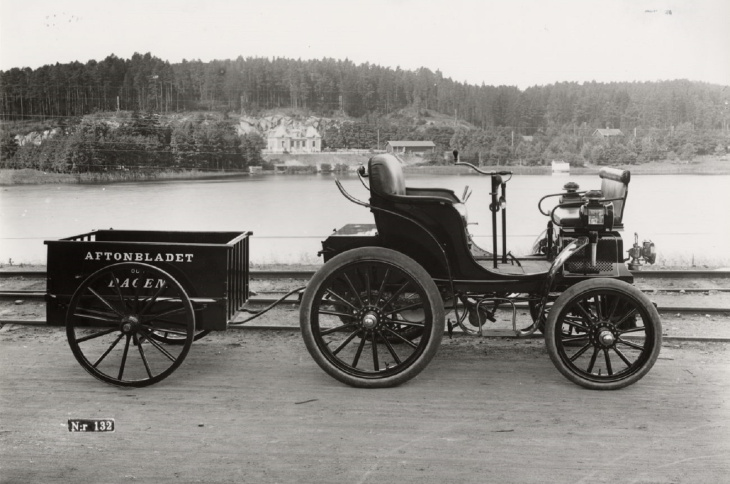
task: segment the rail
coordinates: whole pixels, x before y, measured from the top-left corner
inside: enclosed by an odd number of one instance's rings
[[[730,279],[730,270],[640,270],[631,272],[636,279],[655,279],[659,278],[678,279],[705,279],[709,278]],[[314,274],[315,270],[251,270],[250,273],[251,278],[264,279],[310,279]],[[19,277],[36,278],[45,278],[47,275],[46,271],[38,270],[21,271],[9,270],[0,270],[0,279],[5,278]]]

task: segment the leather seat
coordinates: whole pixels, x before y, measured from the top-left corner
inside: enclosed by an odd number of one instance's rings
[[[458,211],[466,228],[468,217],[467,208],[451,190],[438,188],[410,188],[406,186],[404,173],[400,162],[395,156],[387,154],[373,156],[369,161],[368,171],[370,182],[370,190],[377,194],[389,196],[422,197],[441,200],[450,204]]]

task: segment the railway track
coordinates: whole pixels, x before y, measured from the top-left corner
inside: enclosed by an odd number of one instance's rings
[[[730,270],[644,270],[631,272],[637,280],[647,279],[704,279],[713,278],[730,280]],[[299,270],[253,270],[249,272],[252,279],[308,279],[312,277],[315,271]],[[48,275],[45,271],[37,270],[22,271],[8,270],[0,270],[0,279],[9,278],[44,278]]]
[[[725,294],[730,293],[730,271],[702,271],[635,271],[634,275],[637,285],[644,292],[650,295],[702,295]],[[255,270],[250,272],[251,282],[293,280],[305,282],[313,276],[314,271],[299,271],[295,270],[279,271]],[[678,314],[689,313],[716,314],[730,313],[730,304],[725,306],[687,305],[678,304],[664,305],[660,303],[657,308],[661,312],[669,312]],[[23,289],[5,290],[0,289],[0,300],[33,301],[43,300],[46,294],[44,290]],[[46,271],[0,271],[0,279],[14,279],[37,285],[40,280],[45,279]],[[249,305],[260,306],[269,305],[281,298],[287,290],[272,290],[256,291],[249,301]],[[298,305],[298,298],[296,294],[281,302],[282,306]],[[649,286],[653,281],[663,281],[659,287]],[[711,280],[716,283],[701,285],[704,281]],[[694,281],[695,285],[686,285],[687,281]],[[682,286],[674,286],[676,280],[679,284],[686,283]],[[527,309],[522,307],[518,304],[517,309]]]

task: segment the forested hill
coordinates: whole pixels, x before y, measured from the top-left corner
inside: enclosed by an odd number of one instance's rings
[[[656,82],[590,83],[560,83],[521,90],[513,86],[471,85],[454,81],[440,72],[422,68],[415,71],[387,68],[369,64],[357,65],[347,60],[322,59],[305,61],[281,58],[239,58],[232,60],[167,62],[148,54],[133,54],[132,59],[122,59],[112,55],[100,62],[47,65],[37,69],[12,69],[0,72],[1,99],[0,114],[3,120],[42,120],[48,118],[74,117],[100,111],[135,111],[174,112],[197,110],[244,112],[251,115],[274,108],[298,108],[319,116],[342,114],[374,123],[378,117],[407,107],[435,111],[467,121],[480,128],[509,127],[526,136],[550,128],[618,128],[626,132],[635,129],[669,129],[686,123],[699,130],[721,130],[727,123],[729,94],[726,86],[680,80]]]

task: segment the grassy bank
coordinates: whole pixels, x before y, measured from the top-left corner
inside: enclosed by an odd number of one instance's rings
[[[633,165],[615,165],[611,167],[628,170],[634,175],[677,175],[684,174],[707,175],[730,175],[730,159],[722,158],[705,158],[690,162],[672,161],[662,161]],[[437,166],[409,166],[404,169],[406,173],[418,174],[439,175],[470,174],[475,172],[468,168],[448,165],[441,165]],[[495,165],[479,167],[486,171],[510,171],[517,175],[548,175],[552,173],[550,166],[524,166],[516,165],[500,166]],[[602,167],[597,165],[578,168],[572,167],[570,173],[574,175],[590,175],[597,174]]]
[[[28,169],[0,169],[0,186],[39,184],[107,183],[156,180],[183,180],[219,178],[235,176],[243,176],[244,172],[216,172],[193,170],[189,171],[133,172],[80,173],[74,174],[51,173]],[[684,174],[707,175],[730,175],[730,159],[710,157],[690,162],[670,161],[654,162],[636,165],[618,165],[614,167],[629,170],[635,175],[673,175]],[[412,166],[405,166],[405,173],[438,175],[474,174],[469,168],[450,165],[428,166]],[[496,170],[508,170],[517,175],[550,175],[552,169],[548,166],[530,166],[511,165],[507,166],[482,166],[485,171]],[[323,161],[341,163],[345,163],[352,167],[361,164],[367,164],[367,156],[359,155],[348,157],[318,157],[313,155],[308,158],[309,163],[316,164]],[[589,175],[598,173],[600,166],[589,166],[581,168],[571,168],[571,175]],[[307,158],[297,157],[297,161],[303,161]],[[285,161],[286,157],[281,157],[280,161]]]
[[[94,183],[108,183],[138,181],[208,179],[243,175],[243,172],[210,172],[194,170],[186,171],[168,171],[148,173],[140,172],[130,172],[85,173],[71,174],[42,172],[37,170],[27,169],[14,170],[10,169],[0,169],[0,186],[42,184],[71,184]]]

